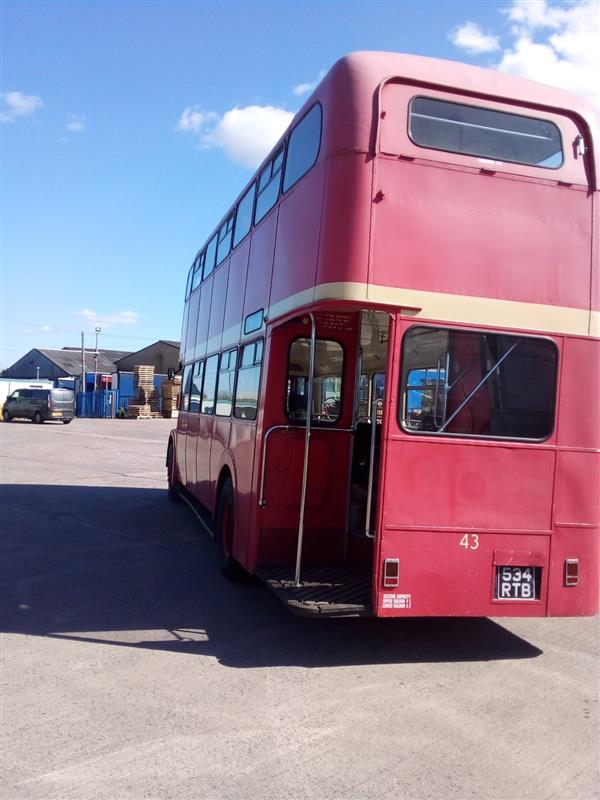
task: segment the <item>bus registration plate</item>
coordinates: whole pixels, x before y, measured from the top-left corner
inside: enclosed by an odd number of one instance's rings
[[[496,566],[495,599],[500,600],[534,600],[539,599],[539,582],[536,567]]]

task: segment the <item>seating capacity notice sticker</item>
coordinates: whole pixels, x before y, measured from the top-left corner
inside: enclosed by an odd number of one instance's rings
[[[382,608],[387,609],[407,609],[411,608],[412,594],[401,594],[383,593]]]

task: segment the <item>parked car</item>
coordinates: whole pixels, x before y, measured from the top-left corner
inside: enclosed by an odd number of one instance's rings
[[[76,404],[73,390],[54,387],[53,389],[17,389],[7,397],[2,409],[2,416],[5,422],[9,422],[14,418],[25,418],[37,423],[54,420],[69,424],[75,416]]]

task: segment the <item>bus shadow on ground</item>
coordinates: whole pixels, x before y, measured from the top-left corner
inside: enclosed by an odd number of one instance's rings
[[[490,619],[355,619],[317,620],[294,617],[258,580],[232,585],[220,575],[214,545],[185,506],[168,503],[165,490],[86,486],[14,485],[0,486],[1,527],[3,556],[0,565],[0,631],[210,657],[231,668],[282,666],[320,667],[364,664],[477,661],[532,658],[543,652]]]

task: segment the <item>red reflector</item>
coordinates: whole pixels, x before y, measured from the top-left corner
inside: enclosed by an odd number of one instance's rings
[[[564,580],[565,586],[577,586],[579,582],[579,563],[578,559],[566,559],[565,561]]]
[[[395,558],[392,558],[384,560],[384,571],[383,584],[385,588],[396,587],[399,585],[399,559]]]

